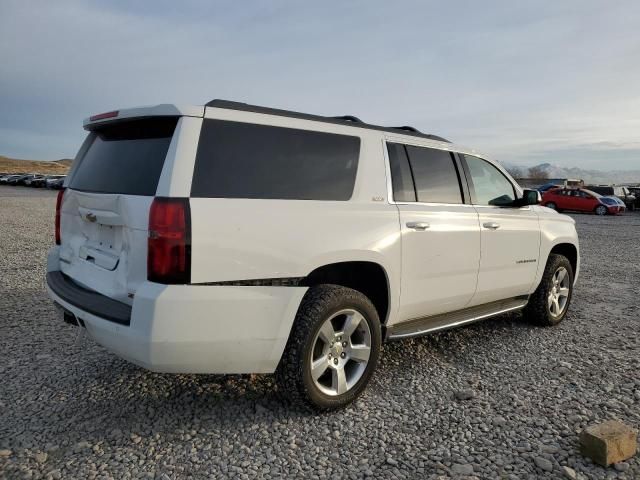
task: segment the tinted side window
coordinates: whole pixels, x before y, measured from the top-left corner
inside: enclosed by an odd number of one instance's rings
[[[480,158],[468,155],[463,155],[466,161],[469,169],[475,193],[475,204],[482,205],[504,206],[512,203],[516,197],[514,188],[512,184],[497,168],[488,162]]]
[[[459,178],[453,155],[449,152],[430,148],[411,146],[406,146],[413,175],[417,194],[418,202],[459,204],[463,203]]]
[[[410,166],[404,145],[392,143],[387,143],[392,181],[393,193],[394,201],[401,202],[416,202],[416,193]]]
[[[359,137],[254,124],[204,119],[196,158],[191,193],[192,197],[322,200],[349,200],[353,192],[360,148]]]

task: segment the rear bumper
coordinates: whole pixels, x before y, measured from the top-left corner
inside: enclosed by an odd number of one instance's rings
[[[129,326],[107,319],[104,310],[97,310],[96,303],[102,309],[110,299],[94,292],[87,292],[92,296],[80,298],[59,287],[60,272],[48,272],[47,277],[47,288],[50,298],[83,321],[90,336],[106,348],[126,360],[153,371],[176,373],[272,373],[277,366],[287,341],[299,304],[307,287],[269,287],[162,285],[149,282],[143,283],[137,291],[132,305]],[[92,299],[92,304],[81,304],[85,299]]]
[[[132,308],[130,306],[107,297],[96,292],[85,289],[76,284],[68,277],[60,271],[53,271],[47,273],[46,279],[48,288],[62,300],[91,314],[104,319],[123,325],[130,325]]]

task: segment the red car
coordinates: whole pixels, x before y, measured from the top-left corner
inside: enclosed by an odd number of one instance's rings
[[[616,215],[624,211],[624,207],[614,200],[608,197],[604,197],[592,191],[579,188],[554,188],[545,192],[542,198],[542,205],[549,207],[558,211],[567,210],[589,212],[593,212],[599,215],[605,215],[607,214]]]

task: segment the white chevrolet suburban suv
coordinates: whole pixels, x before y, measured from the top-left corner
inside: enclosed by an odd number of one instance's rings
[[[377,365],[383,341],[413,337],[518,310],[539,325],[556,325],[566,316],[581,262],[574,220],[542,206],[537,191],[522,190],[500,165],[442,138],[407,127],[388,128],[367,124],[354,117],[323,117],[214,99],[200,108],[165,105],[121,110],[93,116],[83,123],[88,133],[56,202],[56,244],[47,257],[47,288],[50,296],[63,310],[65,320],[86,330],[93,339],[122,358],[153,371],[183,373],[275,373],[278,387],[286,397],[322,411],[347,405],[363,391]]]

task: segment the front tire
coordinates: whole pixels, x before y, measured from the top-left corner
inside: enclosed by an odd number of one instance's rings
[[[595,208],[595,214],[598,215],[603,216],[607,214],[607,209],[604,205],[600,205]]]
[[[308,290],[301,303],[283,355],[276,371],[276,380],[279,392],[288,400],[315,410],[324,411],[342,408],[352,402],[363,392],[375,369],[379,358],[381,345],[381,328],[377,311],[369,299],[362,292],[336,285],[319,285]]]
[[[568,259],[562,255],[556,254],[550,254],[540,284],[536,290],[531,296],[527,305],[524,310],[525,317],[533,323],[542,326],[553,326],[559,324],[566,315],[572,298],[574,273],[572,266]]]

